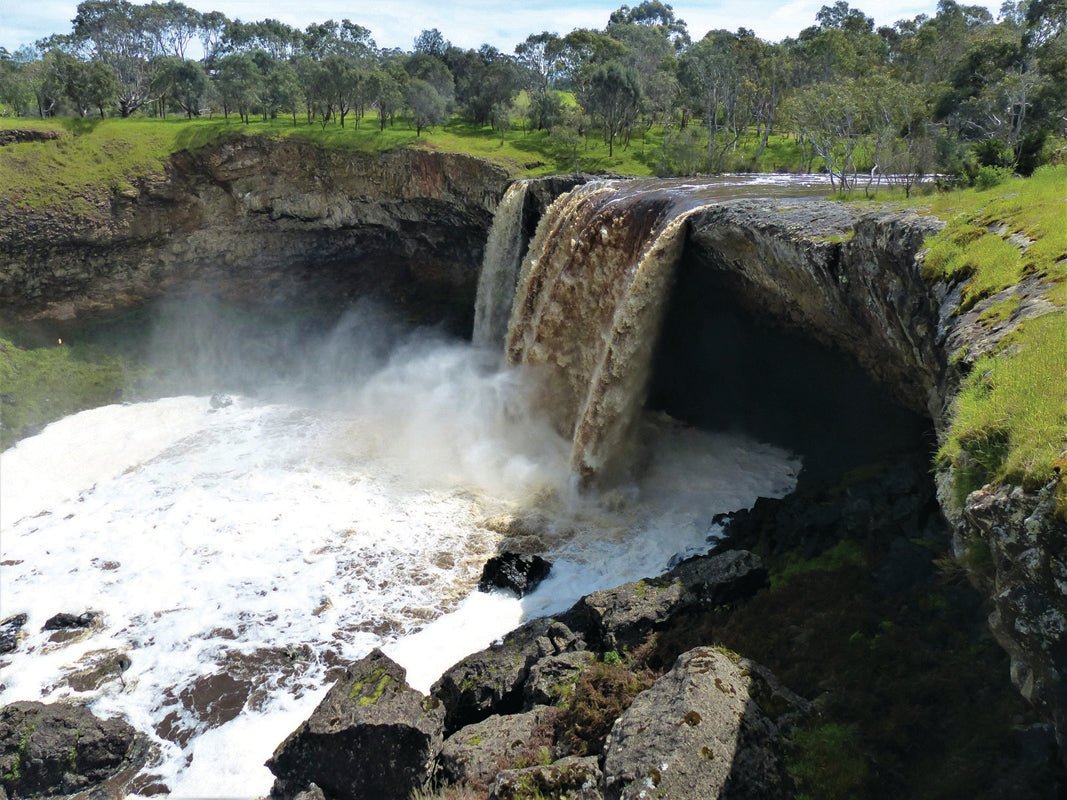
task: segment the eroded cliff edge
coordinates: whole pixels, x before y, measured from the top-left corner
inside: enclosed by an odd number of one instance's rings
[[[105,204],[74,197],[66,209],[8,208],[0,212],[0,309],[16,317],[67,318],[133,307],[177,287],[203,287],[233,300],[300,300],[319,293],[338,299],[380,293],[421,321],[469,317],[486,231],[510,176],[504,168],[470,156],[413,149],[367,153],[322,148],[307,142],[244,137],[173,155],[161,175],[140,179],[134,186],[112,192]]]
[[[13,316],[62,318],[132,307],[176,288],[201,286],[234,299],[289,299],[319,292],[340,300],[379,292],[419,320],[469,320],[486,231],[510,177],[503,168],[466,156],[411,150],[380,154],[331,151],[293,140],[273,141],[245,138],[174,156],[163,174],[112,194],[107,205],[73,213],[0,208],[0,310]],[[737,303],[849,354],[906,407],[927,416],[943,433],[963,373],[1021,321],[1052,310],[1032,285],[1007,289],[1021,301],[1008,319],[985,324],[981,316],[1004,292],[959,313],[960,285],[928,283],[920,274],[923,242],[941,223],[913,213],[867,212],[829,201],[736,201],[718,202],[690,217],[684,257],[713,272]],[[1011,657],[1013,682],[1063,733],[1067,732],[1067,696],[1063,672],[1067,667],[1067,525],[1056,517],[1051,486],[1034,493],[1010,486],[989,486],[962,499],[954,494],[952,475],[944,469],[937,476],[941,506],[954,531],[954,554],[992,603],[991,628]],[[544,202],[566,185],[546,189]]]
[[[952,405],[962,378],[981,354],[989,351],[1025,321],[1057,310],[1044,299],[1036,280],[1025,281],[960,312],[960,283],[929,283],[921,274],[924,239],[942,227],[937,219],[908,212],[861,212],[846,205],[817,201],[800,203],[736,201],[707,209],[692,220],[686,255],[717,275],[721,286],[740,304],[853,356],[862,367],[907,407],[928,417],[942,437],[951,421]],[[1056,727],[1063,755],[1067,720],[1067,568],[1067,526],[1055,509],[1056,478],[1036,492],[1021,487],[990,485],[959,498],[951,468],[939,464],[935,475],[940,505],[953,533],[953,555],[991,603],[990,628],[1011,659],[1011,677],[1018,690]],[[987,308],[1010,297],[1018,298],[1018,305],[1008,319],[987,319]]]

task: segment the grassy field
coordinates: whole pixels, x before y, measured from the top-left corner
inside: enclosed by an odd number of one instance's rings
[[[0,148],[0,200],[22,208],[60,207],[84,213],[105,200],[111,192],[130,189],[137,178],[159,173],[172,153],[196,148],[224,138],[241,136],[298,137],[328,148],[372,152],[411,147],[470,154],[500,163],[517,176],[532,176],[576,171],[641,176],[666,173],[677,167],[679,144],[670,144],[670,153],[665,155],[663,126],[638,127],[627,145],[617,143],[612,156],[600,136],[593,134],[568,143],[558,132],[527,130],[517,123],[502,136],[488,126],[476,126],[456,118],[447,124],[418,134],[403,120],[380,131],[377,119],[370,115],[358,123],[350,116],[345,126],[310,124],[302,117],[243,123],[233,116],[229,119],[65,119],[45,120],[0,118],[0,127],[46,129],[59,133],[59,139]],[[760,158],[755,157],[755,138],[740,143],[728,166],[732,169],[755,171],[793,171],[800,165],[800,152],[790,135],[773,136]],[[699,127],[692,127],[682,160],[701,159],[705,146]]]
[[[1038,277],[1045,287],[1044,297],[1059,310],[1025,322],[1003,340],[997,352],[977,359],[957,397],[949,434],[938,457],[956,468],[958,498],[994,479],[1034,488],[1046,484],[1060,466],[1059,511],[1067,517],[1067,362],[1067,165],[1040,168],[1030,179],[1010,179],[984,190],[972,189],[919,199],[914,204],[948,220],[947,228],[929,241],[925,269],[929,280],[965,279],[960,310],[968,309],[981,300],[1007,290],[1009,295],[991,306],[981,317],[983,324],[996,326],[1009,318],[1021,304],[1013,289],[1023,278]]]

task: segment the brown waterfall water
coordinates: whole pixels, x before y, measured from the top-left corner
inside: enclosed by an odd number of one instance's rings
[[[544,401],[559,433],[572,441],[571,466],[585,484],[595,476],[607,476],[627,462],[628,446],[647,394],[651,363],[674,273],[686,241],[689,217],[709,204],[746,195],[812,194],[809,186],[769,185],[754,180],[699,180],[604,181],[587,184],[557,198],[542,219],[521,269],[514,298],[506,345],[508,364],[529,366],[542,373]]]

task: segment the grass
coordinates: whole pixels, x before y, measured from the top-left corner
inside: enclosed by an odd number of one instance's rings
[[[1067,447],[1067,165],[1043,167],[1028,179],[1010,178],[991,186],[920,199],[913,203],[949,220],[944,230],[929,240],[923,273],[931,281],[964,281],[959,311],[965,311],[980,301],[1011,288],[1025,278],[1037,278],[1045,285],[1044,298],[1059,309],[1023,323],[1003,339],[997,351],[974,362],[956,399],[951,425],[938,454],[942,464],[954,466],[957,498],[961,503],[968,493],[990,481],[1007,482],[1034,489],[1050,482]],[[1007,322],[1022,302],[1011,293],[983,311],[978,321],[990,325]],[[1060,470],[1058,496],[1067,498],[1067,470]],[[1067,502],[1058,503],[1059,513],[1067,518]]]
[[[0,202],[26,209],[62,209],[90,217],[98,209],[106,209],[112,192],[133,191],[136,180],[162,174],[169,156],[184,150],[193,150],[224,138],[254,135],[271,138],[296,137],[327,148],[374,152],[413,147],[467,154],[500,163],[517,176],[557,174],[575,171],[642,176],[677,172],[679,163],[699,163],[706,149],[703,128],[691,126],[690,151],[682,162],[665,153],[663,126],[637,126],[628,145],[617,144],[612,155],[595,131],[578,140],[575,152],[558,133],[525,129],[518,121],[502,136],[490,127],[471,124],[458,118],[419,135],[404,119],[381,130],[373,114],[359,121],[349,116],[346,126],[309,124],[304,117],[253,121],[247,125],[236,119],[205,118],[51,119],[0,118],[0,127],[54,130],[61,135],[57,140],[23,143],[0,148]],[[801,162],[799,150],[791,135],[771,135],[767,148],[756,158],[757,140],[753,135],[743,140],[727,159],[727,171],[797,171]]]

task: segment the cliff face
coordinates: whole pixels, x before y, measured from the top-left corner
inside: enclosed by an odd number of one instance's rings
[[[469,321],[486,234],[509,177],[503,169],[471,157],[414,150],[369,154],[324,150],[308,143],[245,138],[174,156],[163,175],[112,195],[107,205],[77,214],[0,209],[0,312],[20,317],[66,318],[136,305],[172,289],[200,286],[234,299],[286,301],[316,295],[338,299],[380,293],[418,319]],[[926,283],[920,272],[922,240],[941,223],[910,213],[865,213],[829,201],[740,201],[714,202],[688,216],[683,258],[696,259],[740,305],[848,353],[905,406],[930,418],[939,431],[945,430],[962,371],[1023,321],[1051,310],[1033,286],[1016,287],[1020,302],[1009,320],[983,324],[982,314],[1000,295],[958,314],[959,285]],[[987,487],[959,503],[951,490],[951,474],[938,474],[940,505],[953,528],[956,556],[992,603],[991,628],[1012,659],[1012,679],[1024,694],[1067,734],[1067,561],[1067,525],[1055,518],[1050,490],[1031,494],[1017,487]],[[538,213],[570,182],[543,182],[527,196]]]
[[[231,299],[286,300],[317,293],[334,298],[381,293],[419,319],[468,318],[482,249],[494,209],[509,179],[505,170],[475,158],[410,149],[378,154],[326,150],[301,141],[244,138],[173,156],[162,177],[146,179],[125,192],[113,193],[106,207],[94,207],[77,214],[11,209],[0,218],[0,308],[17,316],[65,318],[133,306],[176,287],[202,286]]]
[[[923,239],[941,226],[936,220],[907,213],[862,213],[842,204],[738,201],[707,208],[692,219],[688,252],[715,275],[740,304],[853,355],[861,366],[903,404],[929,417],[940,433],[946,429],[962,373],[1025,320],[1055,310],[1027,283],[982,301],[965,313],[958,313],[960,285],[930,284],[920,275]],[[955,557],[991,602],[990,629],[1011,658],[1011,677],[1019,691],[1056,726],[1063,754],[1067,719],[1067,525],[1055,515],[1054,484],[1034,493],[1018,487],[989,485],[971,494],[961,505],[954,495],[952,473],[942,466],[936,476],[940,505],[952,529]],[[982,322],[983,312],[1009,294],[1019,298],[1020,304],[1007,321]]]

